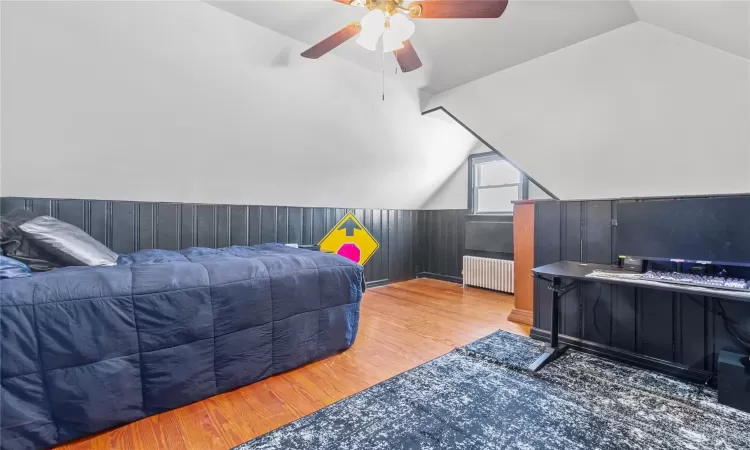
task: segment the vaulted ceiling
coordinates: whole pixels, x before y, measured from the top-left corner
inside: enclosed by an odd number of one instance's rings
[[[407,74],[397,74],[401,81],[435,94],[536,58],[639,20],[644,21],[746,58],[750,57],[750,33],[747,1],[616,0],[608,1],[586,0],[511,0],[505,14],[500,19],[448,19],[416,21],[417,29],[412,41],[425,65],[423,69]],[[207,3],[311,46],[346,25],[363,17],[366,10],[328,0],[218,0]],[[393,56],[366,51],[350,40],[331,53],[375,71],[384,70],[390,77],[395,74],[396,64]]]
[[[708,1],[652,0],[644,1],[630,1],[639,19],[667,30],[684,36],[744,58],[750,58],[750,2],[743,0],[732,0],[728,1],[712,0]]]

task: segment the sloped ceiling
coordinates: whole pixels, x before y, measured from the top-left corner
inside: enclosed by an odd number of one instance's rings
[[[4,196],[68,198],[394,209],[417,209],[459,165],[475,140],[455,123],[422,117],[414,91],[392,82],[388,84],[386,101],[382,101],[379,75],[335,56],[324,64],[302,58],[283,58],[304,51],[304,44],[198,1],[55,1],[51,2],[0,2],[2,69],[1,137],[2,165],[0,190]]]
[[[411,87],[421,88],[431,100],[423,102],[423,110],[442,106],[562,199],[749,192],[750,184],[750,0],[639,0],[623,1],[511,0],[504,17],[490,20],[419,20],[413,42],[426,66],[421,70],[396,77]],[[218,7],[311,46],[343,25],[359,19],[365,11],[328,0],[287,1],[210,2]],[[384,61],[380,52],[366,52],[351,40],[332,53],[369,69],[393,75],[396,65],[390,54]]]
[[[606,1],[512,0],[504,14],[500,19],[461,19],[415,20],[417,28],[412,41],[424,63],[423,69],[407,74],[397,75],[402,81],[431,93],[437,93],[549,53],[635,21],[637,17],[628,1],[620,0]],[[352,7],[329,0],[223,1],[209,3],[243,18],[307,44],[313,45],[344,26],[363,17],[366,12],[364,8]],[[380,72],[385,65],[387,74],[393,74],[396,67],[395,59],[387,54],[384,62],[382,52],[368,52],[351,40],[331,52],[364,67]]]
[[[736,55],[746,58],[750,58],[750,2],[741,0],[721,1],[678,1],[650,0],[646,1],[632,0],[632,5],[639,19],[649,23]]]
[[[402,82],[432,94],[438,93],[519,64],[639,20],[665,29],[745,58],[750,58],[750,2],[743,0],[618,0],[608,1],[586,0],[511,0],[505,13],[500,19],[450,19],[417,21],[417,31],[412,40],[425,64],[423,69],[412,73],[398,75]],[[316,43],[347,24],[361,19],[366,10],[327,0],[206,0],[210,4],[309,45]],[[393,76],[396,68],[395,60],[389,55],[384,59],[379,52],[366,52],[352,40],[331,52],[364,67]]]
[[[640,21],[558,51],[466,84],[433,97],[427,108],[443,107],[561,199],[604,198],[741,193],[750,190],[750,61],[656,26]]]

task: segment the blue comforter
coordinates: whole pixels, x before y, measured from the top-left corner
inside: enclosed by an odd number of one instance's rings
[[[219,249],[192,248],[180,251],[146,250],[121,257],[117,267],[74,267],[0,282],[1,368],[0,442],[3,449],[46,447],[177,407],[265,378],[348,348],[356,338],[363,279],[363,267],[339,256],[271,244]]]

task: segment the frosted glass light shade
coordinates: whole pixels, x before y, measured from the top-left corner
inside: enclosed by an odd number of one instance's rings
[[[379,39],[385,30],[385,14],[380,10],[375,9],[369,12],[360,22],[362,31],[360,33],[356,41],[359,45],[368,50],[373,51],[375,50]]]
[[[403,48],[403,40],[399,37],[397,33],[391,30],[386,30],[383,35],[383,52],[391,52]]]
[[[360,22],[363,34],[368,32],[381,34],[385,29],[385,24],[386,18],[384,12],[378,9],[370,11],[367,15],[366,14]]]
[[[408,19],[405,15],[401,14],[396,14],[390,18],[389,23],[389,30],[395,33],[401,41],[409,40],[415,31],[415,26],[413,22]]]
[[[361,27],[361,31],[356,41],[359,45],[368,50],[375,51],[379,38],[383,35],[383,52],[391,52],[403,48],[403,42],[409,39],[413,34],[415,30],[415,26],[404,14],[396,14],[388,19],[382,10],[376,9],[369,12],[360,22]],[[389,25],[386,27],[386,20]]]
[[[415,26],[405,15],[397,14],[389,19],[389,26],[383,34],[383,52],[391,52],[403,48],[403,42],[409,39],[413,34],[415,30]]]
[[[357,44],[368,50],[372,51],[376,50],[377,43],[380,38],[381,33],[373,33],[371,32],[367,33],[362,31],[356,40]]]

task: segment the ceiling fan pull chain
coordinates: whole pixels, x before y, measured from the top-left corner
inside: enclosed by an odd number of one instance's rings
[[[385,52],[382,52],[382,59],[381,57],[382,64],[382,68],[381,72],[382,78],[382,101],[386,100],[385,99]]]

